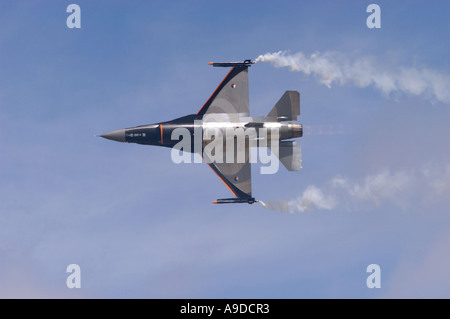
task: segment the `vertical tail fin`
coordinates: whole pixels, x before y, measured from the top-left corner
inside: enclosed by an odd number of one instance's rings
[[[279,121],[297,121],[297,116],[300,115],[300,95],[298,91],[286,91],[267,116],[269,118],[273,118]]]

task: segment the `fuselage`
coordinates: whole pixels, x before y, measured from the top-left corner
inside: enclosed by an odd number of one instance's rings
[[[184,151],[197,152],[200,150],[195,148],[195,140],[200,141],[202,146],[215,138],[222,137],[224,143],[231,138],[235,139],[242,135],[246,140],[253,139],[256,141],[255,146],[259,146],[262,140],[269,141],[276,133],[278,141],[301,137],[303,132],[301,124],[285,122],[269,121],[263,117],[251,118],[253,117],[237,118],[232,121],[211,121],[211,117],[208,119],[199,119],[197,115],[193,114],[170,121],[116,130],[103,134],[102,137],[115,141],[167,147],[172,148],[180,141],[180,133],[184,132],[189,134],[192,141],[192,147],[183,149]]]

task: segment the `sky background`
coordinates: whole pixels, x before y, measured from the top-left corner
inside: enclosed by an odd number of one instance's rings
[[[436,98],[429,84],[418,93],[403,88],[387,93],[372,85],[361,87],[350,81],[322,85],[320,75],[303,73],[261,62],[249,68],[251,116],[266,115],[286,90],[298,90],[301,95],[301,117],[306,133],[299,141],[302,148],[303,170],[288,173],[282,166],[276,175],[260,175],[258,164],[253,167],[253,196],[266,202],[288,202],[292,211],[269,210],[257,205],[212,205],[211,201],[232,195],[206,164],[173,164],[169,149],[117,143],[94,136],[111,130],[169,120],[197,112],[229,70],[207,66],[209,61],[239,61],[282,50],[287,54],[336,52],[347,61],[370,60],[372,68],[388,76],[400,75],[402,70],[427,70],[444,93],[450,89],[450,65],[449,58],[450,4],[446,1],[291,1],[132,1],[0,1],[0,298],[450,298],[450,100]],[[73,2],[81,6],[81,29],[66,28],[67,6]],[[373,2],[381,7],[381,29],[368,29],[366,7]],[[81,289],[67,289],[67,265],[78,264],[81,269]],[[368,289],[366,267],[377,263],[381,269],[381,288]],[[323,198],[309,199],[311,189]],[[417,77],[412,76],[409,83],[417,89]]]

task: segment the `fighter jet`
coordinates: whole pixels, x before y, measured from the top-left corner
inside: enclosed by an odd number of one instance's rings
[[[235,203],[247,203],[252,204],[258,201],[252,196],[251,169],[252,160],[250,153],[250,148],[264,146],[277,156],[282,164],[290,171],[298,171],[301,167],[301,149],[296,140],[291,140],[303,136],[303,125],[295,123],[300,112],[300,94],[296,91],[286,91],[272,109],[266,116],[251,117],[249,111],[249,99],[248,68],[256,62],[249,60],[241,62],[212,62],[208,64],[217,67],[231,67],[231,69],[216,89],[197,113],[184,116],[170,121],[115,130],[100,136],[113,141],[168,147],[176,151],[199,153],[203,159],[213,170],[235,197],[219,199],[212,202],[216,204]],[[181,143],[180,136],[188,140]]]

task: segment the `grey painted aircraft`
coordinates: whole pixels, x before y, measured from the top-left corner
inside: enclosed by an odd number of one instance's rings
[[[267,116],[251,117],[249,111],[248,68],[256,62],[249,60],[243,62],[214,62],[208,63],[215,67],[230,67],[232,68],[209,98],[196,114],[187,115],[170,121],[116,130],[100,135],[104,138],[120,142],[169,147],[184,152],[199,153],[235,197],[231,198],[218,199],[212,202],[217,204],[230,203],[247,203],[252,204],[258,201],[252,196],[251,173],[251,161],[250,148],[255,147],[267,146],[279,159],[282,164],[290,171],[295,171],[301,169],[301,148],[293,138],[301,137],[303,133],[302,125],[291,121],[297,121],[297,117],[300,113],[300,94],[296,91],[286,91]],[[188,144],[180,142],[180,138],[185,136],[179,133],[187,132],[190,136]]]

